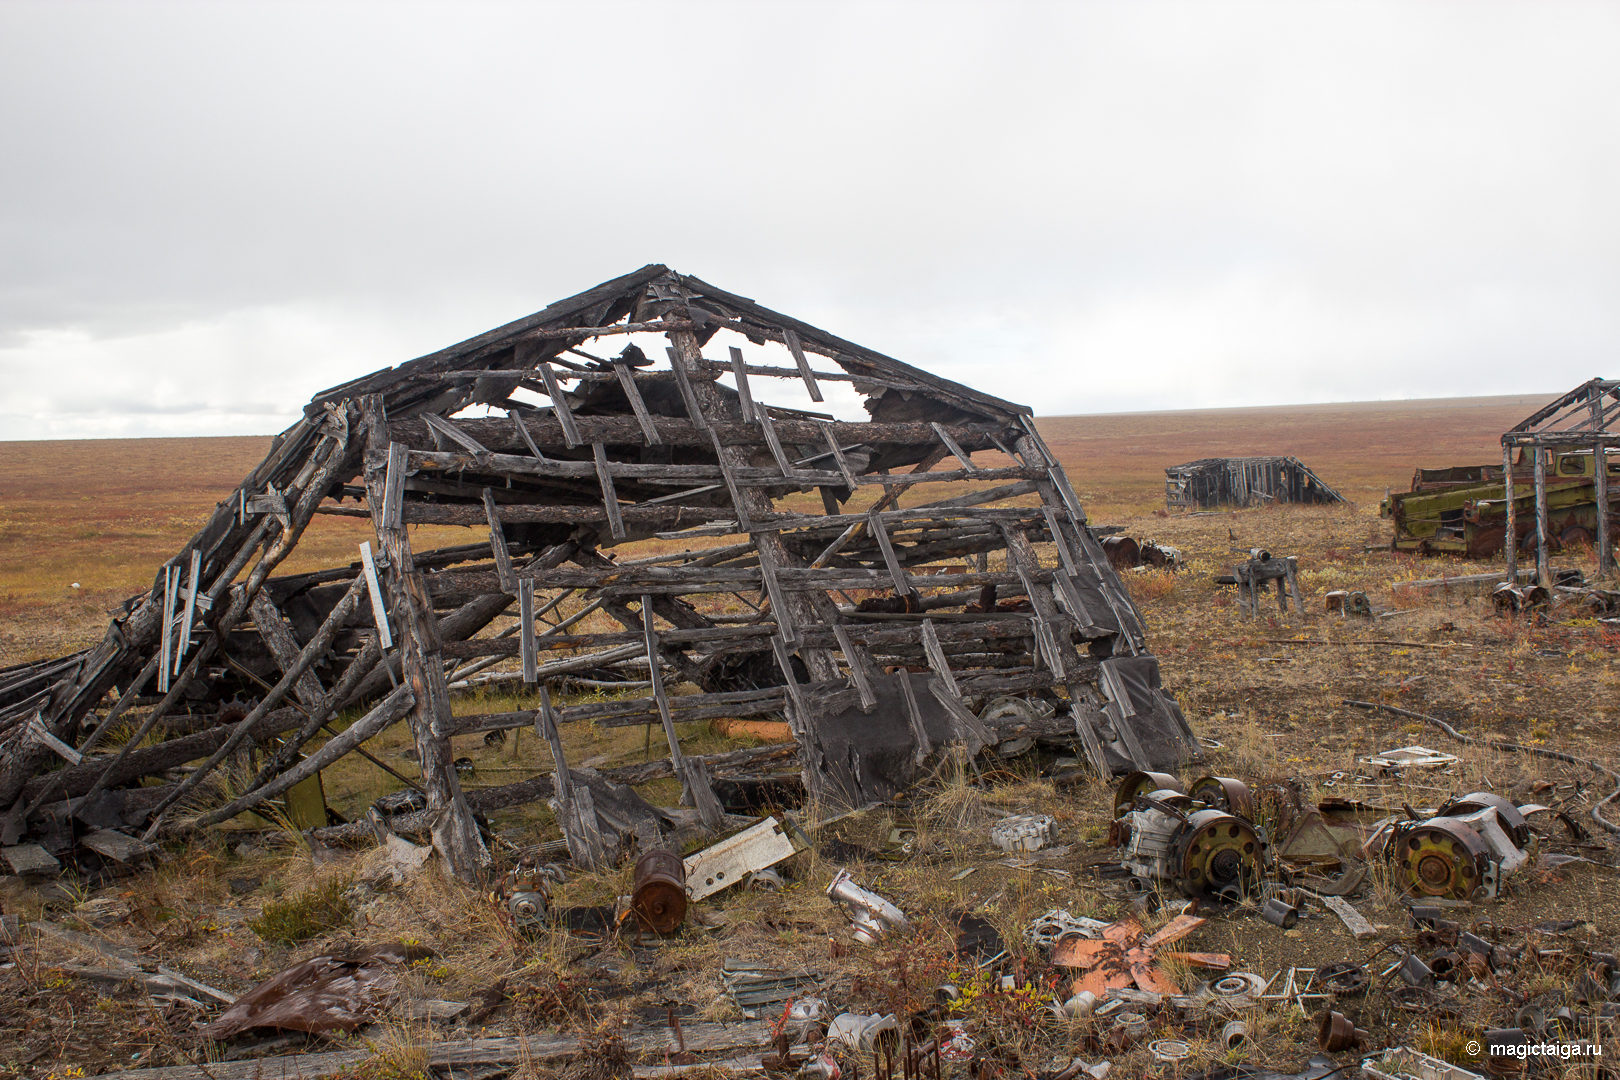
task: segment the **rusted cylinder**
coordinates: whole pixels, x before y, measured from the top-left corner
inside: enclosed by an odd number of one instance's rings
[[[680,857],[668,851],[653,848],[635,862],[632,910],[644,926],[659,934],[670,934],[684,922],[687,904],[684,863]]]
[[[1364,1045],[1369,1036],[1367,1032],[1356,1027],[1344,1014],[1329,1010],[1322,1013],[1318,1021],[1318,1041],[1321,1048],[1331,1053],[1336,1053]]]

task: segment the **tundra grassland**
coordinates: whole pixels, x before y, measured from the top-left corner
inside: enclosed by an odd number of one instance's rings
[[[1595,835],[1582,847],[1546,828],[1545,849],[1580,853],[1591,862],[1526,867],[1499,898],[1456,913],[1467,927],[1556,951],[1586,941],[1606,952],[1620,932],[1620,889],[1611,848],[1587,814],[1609,787],[1580,767],[1455,743],[1424,723],[1345,706],[1353,698],[1439,717],[1472,735],[1504,738],[1616,763],[1620,635],[1595,620],[1496,615],[1485,597],[1393,591],[1401,580],[1483,572],[1502,564],[1394,555],[1377,505],[1386,488],[1406,489],[1415,468],[1498,461],[1498,436],[1551,395],[1045,418],[1039,423],[1095,524],[1178,547],[1183,568],[1124,571],[1165,677],[1196,731],[1216,744],[1182,776],[1234,775],[1259,788],[1291,784],[1309,801],[1337,794],[1386,806],[1439,807],[1449,795],[1482,790],[1563,806]],[[1114,1060],[1117,1076],[1174,1075],[1153,1064],[1145,1044],[1172,1035],[1192,1044],[1181,1074],[1243,1060],[1297,1070],[1315,1049],[1315,1016],[1282,1006],[1250,1015],[1252,1044],[1228,1052],[1208,1018],[1182,1027],[1155,1013],[1152,1034],[1124,1052],[1103,1053],[1087,1039],[1108,1035],[1106,1021],[1054,1021],[1041,1004],[1067,991],[1018,933],[1049,908],[1111,920],[1131,915],[1129,897],[1094,871],[1118,856],[1105,846],[1113,784],[1092,777],[1058,784],[1042,773],[1052,755],[1008,759],[982,787],[958,764],[906,807],[869,811],[838,822],[794,868],[797,882],[779,894],[733,890],[694,907],[685,932],[652,950],[514,930],[498,906],[427,873],[386,895],[358,894],[351,924],[292,945],[259,938],[247,920],[325,880],[362,881],[378,853],[320,851],[246,816],[172,851],[159,869],[62,899],[7,885],[0,906],[104,936],[237,993],[302,958],[391,940],[425,944],[437,954],[408,974],[407,996],[475,1002],[501,979],[509,1001],[477,1027],[411,1022],[402,1007],[360,1040],[275,1041],[258,1052],[385,1046],[361,1077],[415,1075],[434,1044],[475,1035],[526,1035],[549,1023],[600,1037],[605,1023],[654,1024],[670,1008],[690,1020],[738,1020],[717,975],[727,956],[824,972],[831,1004],[866,1011],[923,1007],[940,981],[971,988],[966,1018],[1007,1076],[1039,1073],[1071,1054]],[[157,569],[263,454],[268,439],[0,443],[0,663],[57,655],[100,639],[108,608],[147,587]],[[0,1028],[0,1071],[37,1077],[212,1060],[240,1050],[190,1035],[194,1012],[123,993],[109,997],[67,974],[73,950],[42,938],[26,960],[0,977],[13,1014]],[[1378,940],[1356,941],[1322,908],[1285,933],[1246,908],[1216,914],[1178,947],[1231,954],[1232,969],[1270,977],[1281,968],[1365,961],[1381,946],[1412,941],[1400,893],[1380,863],[1354,904],[1378,929]],[[1380,1045],[1410,1045],[1478,1070],[1465,1040],[1503,1021],[1504,1000],[1562,1001],[1577,972],[1552,953],[1499,979],[1503,991],[1460,988],[1442,1008],[1399,1009],[1385,993],[1336,1003]],[[1293,453],[1351,501],[1347,506],[1262,508],[1193,515],[1163,511],[1164,467],[1200,457]],[[844,866],[914,916],[916,935],[870,948],[852,946],[821,889]],[[1267,600],[1254,620],[1213,579],[1252,546],[1299,558],[1304,615]],[[946,912],[966,909],[987,918],[1009,943],[1020,991],[994,995],[952,954]],[[1004,811],[1052,813],[1066,851],[1046,862],[1011,865],[985,843],[986,825]],[[551,767],[549,752],[528,732],[497,745],[459,737],[454,753],[473,759],[466,786],[502,784]],[[569,761],[608,767],[656,754],[657,734],[627,729],[565,730]],[[351,820],[398,782],[353,756],[324,773],[328,801]],[[1451,769],[1358,785],[1368,753],[1415,743],[1459,756]],[[366,523],[319,517],[286,571],[350,561]],[[558,906],[609,903],[630,888],[630,869],[573,876],[555,891]],[[539,805],[497,813],[493,827],[513,846],[557,838],[549,812]],[[459,697],[458,713],[534,707],[529,696],[492,687]],[[1351,621],[1323,609],[1332,589],[1365,590],[1378,617]],[[410,733],[400,724],[367,743],[378,757],[410,770]],[[588,1053],[573,1064],[522,1063],[515,1075],[612,1075]],[[748,744],[694,723],[680,733],[688,753]],[[479,540],[481,529],[424,529],[417,546]],[[1530,929],[1563,918],[1580,924],[1563,940]],[[1553,562],[1595,572],[1591,551],[1572,551]],[[655,804],[675,801],[673,780],[641,788]],[[1170,965],[1187,990],[1208,974]],[[890,842],[895,828],[916,832],[906,852]],[[1143,918],[1150,932],[1169,920],[1169,909]]]

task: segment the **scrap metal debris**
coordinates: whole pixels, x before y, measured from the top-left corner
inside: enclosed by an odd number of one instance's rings
[[[199,1030],[204,1036],[221,1041],[250,1028],[272,1028],[309,1032],[352,1031],[376,1018],[386,1006],[397,986],[401,967],[432,952],[422,947],[393,944],[370,948],[347,958],[326,955],[314,957],[288,968],[245,995],[212,1022]]]

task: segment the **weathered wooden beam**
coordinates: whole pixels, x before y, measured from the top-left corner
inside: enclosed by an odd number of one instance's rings
[[[449,738],[453,723],[432,604],[422,573],[414,567],[407,529],[388,524],[379,515],[373,522],[379,545],[388,557],[386,572],[391,612],[398,625],[402,656],[402,676],[414,699],[410,718],[429,809],[442,811],[433,830],[433,842],[452,875],[465,882],[475,882],[489,858],[461,789],[453,764]],[[376,450],[387,429],[381,397],[373,395],[362,401],[372,448]],[[369,502],[379,507],[385,477],[373,466],[364,472]]]
[[[647,445],[661,444],[662,440],[636,384],[634,373],[628,363],[615,361],[612,366],[640,427]],[[527,430],[523,430],[527,437]]]

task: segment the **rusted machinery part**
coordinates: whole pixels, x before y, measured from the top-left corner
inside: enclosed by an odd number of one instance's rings
[[[1400,834],[1392,848],[1392,859],[1404,891],[1415,896],[1434,896],[1462,900],[1471,899],[1476,889],[1480,888],[1491,849],[1472,828],[1453,819],[1434,818]]]
[[[1594,760],[1540,747],[1527,746],[1502,740],[1484,740],[1465,735],[1438,718],[1384,704],[1345,699],[1344,705],[1369,710],[1381,710],[1429,724],[1441,730],[1457,741],[1470,745],[1482,745],[1494,749],[1531,755],[1587,767],[1610,778],[1617,785],[1610,794],[1591,808],[1591,818],[1609,833],[1620,834],[1620,826],[1607,820],[1601,813],[1602,808],[1620,798],[1620,774]]]
[[[1127,774],[1122,780],[1116,791],[1113,816],[1117,818],[1131,810],[1137,795],[1159,790],[1169,789],[1181,793],[1185,793],[1185,789],[1180,781],[1173,774],[1137,771]]]
[[[1203,810],[1189,816],[1190,827],[1178,843],[1176,884],[1189,897],[1216,895],[1240,899],[1258,890],[1263,847],[1253,827],[1248,823],[1230,814],[1216,810]]]
[[[653,849],[642,855],[635,864],[632,910],[644,926],[659,934],[670,934],[684,921],[687,905],[684,864],[680,857],[668,851]]]
[[[1366,968],[1361,965],[1346,963],[1335,963],[1319,969],[1316,976],[1317,984],[1339,997],[1355,997],[1365,993],[1369,984],[1369,976]]]
[[[1335,1011],[1327,1010],[1320,1017],[1318,1023],[1318,1040],[1320,1048],[1331,1053],[1337,1053],[1360,1046],[1368,1039],[1368,1032],[1358,1028],[1343,1014]]]
[[[1252,822],[1256,813],[1256,800],[1247,785],[1240,780],[1234,778],[1214,776],[1206,776],[1194,781],[1187,794],[1213,808],[1223,810]]]
[[[1503,826],[1514,844],[1521,849],[1528,845],[1530,831],[1522,814],[1514,804],[1502,796],[1489,792],[1474,792],[1452,800],[1439,810],[1438,815],[1442,817],[1463,816],[1490,807],[1496,810]]]

